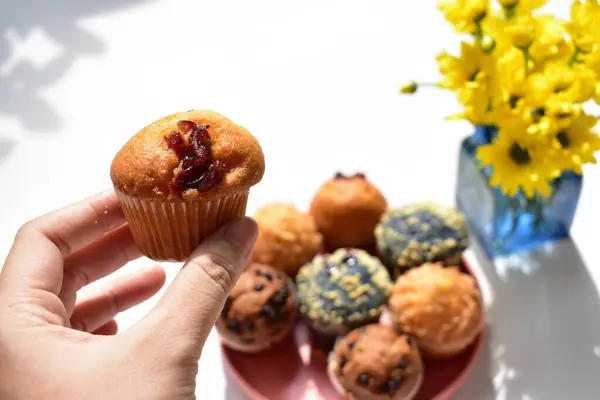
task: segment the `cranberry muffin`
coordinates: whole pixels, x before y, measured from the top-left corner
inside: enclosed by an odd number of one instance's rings
[[[397,331],[411,334],[416,340],[423,354],[433,358],[445,358],[454,356],[473,343],[483,326],[483,303],[481,293],[474,280],[470,275],[463,273],[456,267],[445,267],[439,264],[426,264],[412,269],[403,275],[395,282],[389,297],[389,309],[393,326]]]
[[[223,342],[226,346],[239,351],[252,353],[267,350],[284,339],[293,329],[296,318],[296,307],[294,289],[291,279],[281,271],[268,266],[257,264],[251,264],[241,275],[227,300],[220,316],[216,323],[216,327]]]
[[[423,377],[423,365],[418,348],[410,336],[399,334],[389,327],[378,324],[371,324],[352,331],[338,341],[330,355],[328,365],[328,372],[333,384],[341,394],[355,400],[410,400],[415,397],[422,383]]]
[[[258,142],[249,131],[214,111],[194,110],[170,115],[156,121],[145,127],[129,140],[116,155],[111,166],[111,178],[136,243],[142,253],[152,259],[159,261],[184,261],[204,238],[221,226],[245,214],[249,189],[263,178],[265,166],[263,152]]]
[[[346,176],[341,173],[337,173],[334,178],[324,183],[314,196],[310,208],[310,213],[314,216],[318,229],[322,233],[326,248],[332,251],[338,248],[349,247],[361,248],[371,250],[374,243],[374,229],[387,207],[387,202],[381,192],[360,173],[352,176]]]
[[[254,262],[265,264],[280,269],[293,278],[300,267],[310,261],[318,252],[322,243],[322,235],[316,230],[316,225],[312,216],[297,209],[294,205],[286,203],[274,203],[265,206],[257,211],[253,216],[258,225],[259,232],[252,258]]]

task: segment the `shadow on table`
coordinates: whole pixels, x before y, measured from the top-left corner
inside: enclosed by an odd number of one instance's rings
[[[104,51],[104,45],[97,37],[79,26],[80,20],[116,9],[129,7],[152,0],[21,0],[12,2],[9,6],[3,7],[0,13],[0,115],[17,118],[23,126],[34,131],[54,131],[62,125],[59,113],[44,98],[42,92],[62,77],[79,57],[99,54]],[[76,102],[83,99],[71,99]]]
[[[530,252],[501,259],[491,263],[480,249],[475,249],[478,260],[489,283],[492,300],[488,308],[489,326],[487,345],[471,378],[457,399],[468,398],[481,400],[496,399],[519,399],[528,400],[569,399],[576,395],[577,400],[596,399],[600,397],[600,301],[598,292],[575,244],[569,239]]]
[[[15,145],[14,141],[7,139],[0,139],[0,165],[2,164],[5,159],[10,153],[13,149]]]

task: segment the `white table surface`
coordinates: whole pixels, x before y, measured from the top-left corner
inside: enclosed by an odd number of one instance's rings
[[[161,0],[0,0],[0,254],[3,259],[19,226],[30,218],[109,187],[109,165],[121,145],[143,125],[172,112],[194,108],[212,108],[243,124],[258,137],[266,153],[267,171],[263,181],[252,192],[248,213],[270,201],[290,201],[305,209],[317,187],[337,170],[366,172],[384,191],[392,206],[427,199],[453,204],[458,143],[471,129],[467,123],[446,122],[445,117],[459,109],[452,94],[428,91],[411,98],[398,96],[397,87],[408,79],[434,80],[438,75],[434,56],[444,48],[456,49],[459,42],[436,9],[434,0],[353,0],[255,1]],[[587,168],[585,185],[571,241],[537,252],[524,261],[523,257],[492,264],[468,251],[484,289],[490,320],[488,339],[478,366],[457,399],[519,399],[528,400],[595,399],[600,398],[600,315],[597,226],[599,219],[595,206],[600,198],[600,169]],[[198,379],[198,398],[242,400],[224,376],[214,332],[205,347]],[[159,295],[152,300],[119,316],[118,322],[125,330],[151,308]],[[553,0],[547,9],[567,16],[569,1]],[[140,259],[121,270],[127,273],[150,261]],[[171,280],[179,265],[165,265]]]

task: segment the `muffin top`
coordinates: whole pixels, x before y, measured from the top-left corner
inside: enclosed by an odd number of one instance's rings
[[[280,333],[279,329],[295,316],[295,301],[292,282],[284,273],[268,266],[257,264],[251,264],[241,275],[226,302],[217,324],[221,332],[227,332],[240,337],[242,341],[249,343],[262,339],[267,339]]]
[[[294,276],[300,267],[311,260],[319,250],[322,243],[322,236],[317,230],[315,222],[312,216],[297,209],[294,205],[285,203],[274,203],[265,206],[257,211],[253,216],[259,227],[259,232],[252,258],[256,262],[266,264],[281,269],[291,276]]]
[[[350,206],[353,210],[360,209],[373,214],[380,215],[387,209],[387,202],[382,193],[371,183],[366,178],[364,174],[358,173],[354,175],[348,176],[338,172],[334,177],[323,184],[317,192],[311,204],[311,212],[317,212],[324,211],[333,214],[342,214],[346,213],[348,209],[343,206]],[[326,210],[319,210],[322,206]]]
[[[353,396],[358,399],[365,398],[390,399],[395,397],[404,398],[418,389],[421,379],[422,363],[418,348],[410,336],[397,334],[392,328],[378,324],[372,324],[354,330],[338,341],[335,346],[330,359],[330,368],[342,387]]]
[[[378,317],[383,309],[391,286],[391,281],[388,272],[378,259],[361,250],[355,249],[339,249],[329,255],[317,255],[312,261],[301,268],[296,278],[297,287],[301,313],[313,321],[317,321],[325,326],[343,326]]]
[[[458,343],[470,338],[480,327],[482,318],[483,306],[482,297],[474,279],[470,275],[460,272],[458,268],[452,267],[444,268],[442,264],[426,264],[410,270],[398,278],[391,291],[389,299],[389,306],[392,320],[395,326],[413,336],[428,347],[436,347]]]
[[[383,259],[387,262],[406,267],[418,266],[426,262],[432,262],[443,261],[448,258],[452,258],[461,253],[468,245],[468,230],[464,216],[458,210],[429,202],[424,202],[411,205],[403,208],[388,210],[382,217],[375,230],[377,245]]]
[[[141,198],[174,199],[178,198],[191,201],[217,198],[241,191],[246,191],[262,179],[265,167],[262,149],[250,132],[216,112],[204,110],[195,110],[173,114],[155,121],[141,130],[127,142],[115,157],[111,166],[111,178],[115,187],[125,194]]]

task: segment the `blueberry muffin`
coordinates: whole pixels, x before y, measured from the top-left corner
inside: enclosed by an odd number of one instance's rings
[[[253,253],[252,258],[254,262],[269,265],[281,270],[293,278],[300,267],[310,261],[320,249],[322,242],[322,235],[318,232],[314,219],[310,214],[302,212],[293,205],[285,203],[274,203],[265,206],[257,211],[253,216],[258,225],[259,233]]]
[[[329,255],[318,255],[308,264],[301,268],[296,278],[299,310],[314,332],[320,334],[324,344],[337,337],[345,334],[355,328],[378,320],[384,308],[392,284],[388,272],[378,259],[359,249],[340,249]]]
[[[388,210],[383,216],[375,231],[377,246],[377,253],[380,258],[391,270],[394,278],[411,268],[430,262],[441,262],[448,265],[459,265],[464,251],[468,245],[468,229],[464,217],[458,210],[433,203],[426,202],[411,205],[403,208]]]
[[[341,173],[337,173],[334,178],[324,183],[314,196],[310,208],[310,213],[314,216],[318,229],[323,235],[326,248],[333,251],[338,248],[349,247],[361,248],[371,250],[374,244],[374,230],[382,215],[387,210],[387,202],[382,193],[361,173],[350,176],[346,176]]]
[[[216,327],[224,344],[233,349],[244,352],[258,352],[268,349],[285,338],[293,329],[296,318],[296,307],[294,289],[292,280],[282,272],[271,267],[258,264],[252,264],[243,272],[227,300],[220,316],[216,323]]]
[[[456,267],[445,267],[440,264],[426,264],[412,269],[404,274],[395,282],[389,297],[389,309],[393,326],[397,331],[412,334],[424,355],[435,358],[444,358],[456,355],[474,342],[483,325],[483,303],[481,294],[475,280],[469,275],[461,272]]]
[[[355,400],[410,400],[414,398],[420,388],[423,378],[423,365],[418,348],[410,336],[396,333],[392,328],[378,324],[372,324],[354,330],[338,341],[330,355],[328,366],[328,372],[333,384],[342,395]]]

